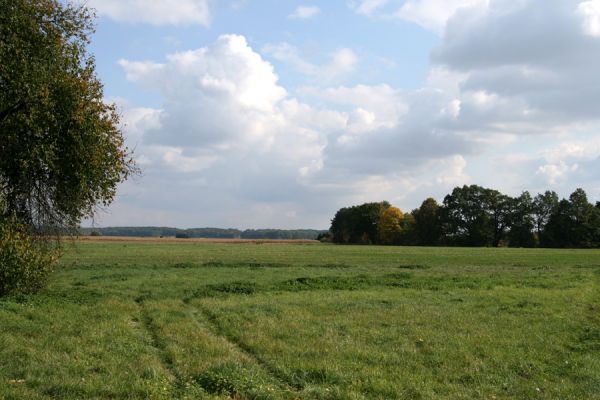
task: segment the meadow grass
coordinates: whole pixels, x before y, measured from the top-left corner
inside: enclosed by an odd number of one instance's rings
[[[53,275],[48,288],[36,295],[0,299],[0,399],[418,399],[600,399],[600,250],[481,249],[269,244],[87,242],[68,246],[59,270]]]

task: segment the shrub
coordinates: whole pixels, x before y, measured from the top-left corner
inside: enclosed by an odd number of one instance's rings
[[[29,236],[25,231],[23,227],[8,220],[0,221],[0,297],[8,295],[32,293],[42,288],[46,282],[47,277],[58,258],[58,252],[48,244]]]

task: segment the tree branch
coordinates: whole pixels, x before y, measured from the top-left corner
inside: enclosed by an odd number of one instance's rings
[[[15,113],[24,108],[25,107],[25,103],[24,101],[20,101],[11,106],[4,110],[0,111],[0,122],[4,122],[10,115]]]

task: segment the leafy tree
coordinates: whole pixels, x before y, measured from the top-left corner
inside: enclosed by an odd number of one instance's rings
[[[556,192],[552,191],[547,191],[543,194],[538,194],[534,199],[532,205],[532,210],[536,234],[537,234],[537,241],[540,243],[544,242],[544,238],[542,236],[551,215],[557,210],[559,202],[559,198]]]
[[[93,15],[87,8],[56,0],[0,0],[0,206],[0,286],[5,294],[8,287],[19,291],[39,287],[54,253],[37,239],[49,233],[59,234],[67,229],[74,230],[82,218],[93,216],[98,205],[106,206],[113,200],[117,187],[135,168],[118,125],[119,119],[114,106],[104,103],[102,86],[95,74],[94,58],[86,50],[93,27]]]
[[[571,217],[571,205],[569,201],[565,199],[559,201],[557,206],[549,218],[545,226],[541,236],[541,245],[547,247],[571,247],[575,246],[573,238],[574,222]]]
[[[352,243],[361,244],[371,244],[378,243],[378,225],[380,216],[384,210],[390,207],[389,203],[384,201],[377,203],[365,203],[361,205],[343,208],[339,210],[333,218],[330,230],[332,237],[334,243],[348,244]]]
[[[588,202],[587,195],[583,189],[576,189],[570,196],[568,200],[564,199],[559,202],[558,206],[550,217],[543,233],[543,245],[549,247],[594,247],[600,245],[600,213],[598,209]]]
[[[443,207],[444,230],[448,240],[453,244],[468,246],[485,246],[490,245],[493,238],[493,232],[490,221],[490,217],[482,206],[485,194],[484,188],[475,185],[467,186],[453,188],[453,192],[444,198]]]
[[[415,240],[418,245],[429,246],[437,245],[440,241],[441,235],[440,212],[440,207],[436,200],[432,198],[428,198],[422,203],[420,207],[412,212],[415,222],[414,226],[415,232]]]
[[[533,200],[529,192],[525,191],[519,197],[512,199],[512,206],[510,218],[510,230],[508,234],[509,245],[512,247],[534,247],[536,243],[533,231],[534,230],[533,207]]]
[[[102,86],[95,74],[94,58],[86,50],[93,27],[93,16],[87,8],[52,0],[0,0],[0,109],[0,195],[5,201],[7,214],[13,215],[31,231],[39,232],[50,228],[75,227],[82,218],[92,216],[98,205],[108,205],[114,198],[117,186],[133,171],[133,163],[118,126],[119,118],[113,105],[104,104]]]
[[[513,216],[512,209],[514,200],[508,196],[503,194],[496,190],[490,189],[483,189],[483,201],[481,205],[483,207],[485,212],[489,214],[492,231],[493,232],[492,241],[492,246],[498,246],[501,241],[506,237],[506,233],[511,225]]]
[[[411,213],[405,213],[402,218],[400,223],[401,227],[400,235],[398,244],[405,245],[417,245],[416,230],[416,221],[414,217]]]
[[[400,209],[396,207],[389,207],[381,213],[378,223],[378,231],[379,243],[388,245],[393,244],[398,244],[399,242],[403,227],[402,226],[404,215]]]

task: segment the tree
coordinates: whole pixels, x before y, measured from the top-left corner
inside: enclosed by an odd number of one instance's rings
[[[512,205],[510,213],[510,230],[508,234],[509,245],[512,247],[534,247],[536,243],[533,231],[534,230],[533,209],[533,201],[529,192],[525,191],[518,197],[511,200]]]
[[[31,232],[45,233],[50,229],[57,233],[59,229],[76,227],[82,218],[93,216],[98,205],[108,206],[114,198],[117,186],[135,169],[118,125],[119,119],[114,106],[104,103],[102,85],[96,77],[94,59],[86,50],[93,27],[93,15],[86,7],[63,3],[56,0],[0,0],[0,120],[0,194],[6,206],[5,212],[13,216]]]
[[[543,233],[549,220],[551,215],[557,210],[559,203],[559,198],[556,192],[552,191],[547,191],[543,194],[538,194],[534,199],[532,205],[532,210],[538,244],[544,242]]]
[[[557,206],[548,219],[541,236],[541,245],[547,247],[574,247],[575,245],[573,238],[574,222],[571,216],[571,205],[569,201],[565,199],[559,201]]]
[[[333,243],[349,244],[353,243],[358,244],[371,244],[378,243],[378,227],[380,216],[384,210],[390,207],[389,203],[384,201],[376,203],[365,203],[361,205],[343,208],[339,210],[333,218],[330,230]]]
[[[596,207],[588,202],[587,196],[584,190],[579,188],[574,191],[570,196],[568,200],[564,199],[559,202],[555,210],[550,216],[544,230],[542,238],[544,239],[542,245],[550,247],[597,247],[600,243],[600,212]]]
[[[416,241],[418,245],[427,246],[433,246],[439,243],[441,236],[441,228],[439,215],[440,211],[440,207],[436,200],[432,198],[428,198],[422,203],[420,207],[412,212],[412,214],[415,220],[415,231]]]
[[[396,207],[390,207],[382,211],[378,223],[378,233],[379,243],[388,245],[400,243],[400,238],[402,231],[402,223],[404,215],[400,209]]]
[[[119,119],[114,106],[104,103],[102,85],[95,75],[94,57],[87,52],[89,36],[93,31],[93,15],[86,7],[67,4],[57,0],[0,0],[0,223],[4,228],[0,237],[2,252],[17,251],[0,255],[2,260],[0,275],[20,273],[22,277],[46,276],[32,273],[31,267],[36,265],[45,268],[44,255],[48,255],[48,248],[41,245],[37,239],[50,233],[58,234],[75,228],[83,218],[93,216],[99,206],[106,206],[112,202],[118,184],[125,180],[135,167],[118,125]],[[26,282],[16,279],[21,287],[37,288],[41,282]],[[29,236],[21,248],[16,242],[24,242],[23,235]]]

